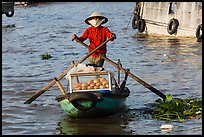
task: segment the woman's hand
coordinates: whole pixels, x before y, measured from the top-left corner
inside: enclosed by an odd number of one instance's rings
[[[111,37],[114,37],[110,40],[113,41],[116,39],[116,34],[115,33],[111,33]]]
[[[73,34],[72,37],[72,41],[74,41],[74,39],[78,39],[78,36],[75,34]]]

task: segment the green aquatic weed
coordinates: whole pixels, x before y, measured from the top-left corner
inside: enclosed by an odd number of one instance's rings
[[[190,97],[187,98],[183,100],[181,99],[174,99],[173,100],[172,95],[168,94],[170,95],[167,95],[165,101],[160,100],[162,99],[158,99],[155,101],[156,103],[154,106],[154,107],[152,111],[151,110],[153,118],[155,118],[163,120],[177,120],[184,123],[185,119],[196,118],[201,118],[202,116],[202,101],[198,101],[200,100],[198,98],[190,99]]]
[[[46,60],[52,58],[52,56],[47,53],[46,54],[42,54],[40,55],[42,60]]]

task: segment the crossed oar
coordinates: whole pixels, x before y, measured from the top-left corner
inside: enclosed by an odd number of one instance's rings
[[[97,52],[96,52],[97,54],[108,62],[112,65],[117,68],[117,69],[121,69],[123,73],[126,73],[131,77],[142,85],[150,90],[159,96],[164,100],[166,99],[166,95],[161,92],[144,81],[137,77],[128,70],[125,69],[120,66],[120,68],[119,68],[118,64],[117,64],[111,60],[106,57],[105,57],[99,53]],[[93,49],[84,43],[77,39],[75,39],[77,42],[81,44],[87,48],[91,50],[93,50]]]
[[[105,42],[101,44],[95,49],[88,54],[80,60],[72,65],[71,67],[66,70],[58,76],[45,86],[36,93],[26,101],[25,100],[24,104],[29,104],[31,103],[36,99],[47,90],[57,82],[55,81],[57,81],[61,79],[75,66],[81,63],[85,60],[92,54],[94,53],[105,44],[113,38],[113,36],[111,37],[105,41]]]
[[[87,48],[92,50],[92,51],[80,60],[74,64],[69,68],[63,72],[63,73],[56,77],[57,80],[59,80],[63,78],[73,67],[81,63],[88,58],[91,54],[96,53],[101,57],[111,64],[112,65],[117,68],[119,67],[118,64],[117,64],[106,57],[105,57],[96,51],[100,48],[113,38],[115,36],[111,36],[110,38],[105,41],[105,42],[101,44],[96,48],[94,50],[90,47],[84,43],[77,39],[75,39],[77,42],[81,44]],[[155,88],[148,84],[144,81],[137,77],[129,71],[125,70],[125,69],[121,67],[119,68],[123,71],[122,72],[127,74],[135,80],[153,92],[159,96],[164,100],[166,99],[166,95],[165,95],[161,92]],[[47,90],[56,83],[56,81],[54,78],[52,81],[41,89],[35,94],[25,102],[23,103],[25,104],[29,104],[31,103]]]

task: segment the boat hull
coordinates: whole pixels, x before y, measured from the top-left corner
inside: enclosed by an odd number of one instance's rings
[[[202,3],[200,2],[137,2],[137,6],[136,7],[137,11],[135,11],[135,18],[133,18],[133,25],[135,29],[139,28],[134,26],[138,23],[135,23],[137,16],[137,22],[139,21],[138,17],[139,15],[139,18],[145,20],[145,23],[141,23],[145,28],[146,29],[141,32],[138,30],[138,34],[145,34],[153,36],[162,36],[162,37],[166,36],[175,38],[179,37],[180,38],[193,38],[202,39],[202,32],[201,34],[202,26]],[[176,19],[179,23],[175,23],[175,21],[171,22],[172,19]],[[174,26],[178,26],[176,27],[174,29]],[[199,27],[201,24],[201,28]]]
[[[58,100],[59,103],[64,112],[69,116],[73,118],[89,118],[102,117],[112,115],[118,112],[123,110],[125,108],[125,104],[127,97],[128,95],[129,97],[129,93],[128,93],[124,95],[119,95],[107,94],[96,92],[94,92],[100,95],[97,95],[98,100],[97,101],[94,105],[95,106],[91,106],[90,109],[84,109],[84,110],[77,108],[74,104],[73,106],[73,102],[70,102],[70,94],[69,97],[63,98],[60,100]],[[86,105],[88,106],[91,104],[90,101],[87,101],[87,102],[83,100],[84,101],[79,103],[85,103],[82,105]]]

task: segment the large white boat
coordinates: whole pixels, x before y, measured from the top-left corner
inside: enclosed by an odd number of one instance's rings
[[[199,42],[200,41],[202,40],[202,2],[136,2],[136,6],[134,10],[134,15],[132,19],[132,28],[136,29],[138,30],[138,34],[157,35],[161,35],[177,37],[192,37],[197,38]]]

